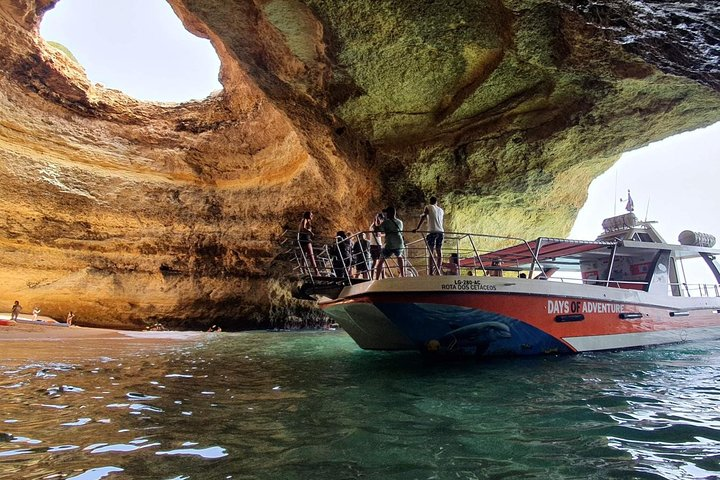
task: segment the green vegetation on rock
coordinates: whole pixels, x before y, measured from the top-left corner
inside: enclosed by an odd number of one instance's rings
[[[369,139],[377,149],[378,168],[387,190],[385,198],[409,212],[417,210],[431,193],[442,197],[452,230],[477,230],[526,236],[567,234],[580,207],[584,204],[590,182],[614,163],[622,153],[683,130],[705,126],[720,119],[720,98],[717,93],[686,79],[662,74],[596,32],[569,8],[542,0],[483,1],[461,0],[442,2],[419,0],[414,2],[358,0],[347,2],[305,0],[330,33],[337,63],[334,67],[339,89],[353,84],[354,88],[334,110],[354,131]]]
[[[57,42],[52,41],[48,41],[47,44],[62,52],[63,53],[74,62],[79,65],[81,64],[79,62],[69,49],[62,44]]]

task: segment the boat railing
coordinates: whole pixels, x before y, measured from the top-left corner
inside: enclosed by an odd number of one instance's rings
[[[445,232],[440,262],[430,252],[427,241],[428,231],[402,231],[405,242],[404,259],[404,272],[401,274],[399,260],[394,256],[386,260],[380,272],[370,250],[370,238],[379,232],[365,231],[352,234],[346,237],[313,237],[311,245],[315,264],[309,256],[309,250],[303,247],[295,233],[286,232],[284,244],[293,246],[287,250],[295,263],[294,270],[296,275],[312,283],[326,283],[348,285],[378,278],[407,277],[427,276],[432,273],[446,275],[490,276],[539,279],[565,283],[592,285],[627,289],[648,290],[648,282],[631,280],[599,278],[583,278],[580,272],[555,268],[558,264],[544,264],[538,260],[537,254],[526,241],[519,238],[457,232]],[[668,284],[669,295],[688,297],[720,297],[720,285],[709,283],[694,283],[677,282]],[[497,257],[497,252],[511,245],[523,246],[514,253]],[[532,259],[533,265],[528,266],[528,258]],[[522,256],[522,262],[517,259]]]
[[[668,288],[670,296],[699,297],[720,297],[720,285],[716,284],[696,283],[698,284],[679,282],[674,283],[670,283]]]
[[[350,284],[372,279],[405,276],[411,277],[435,274],[450,275],[477,275],[496,276],[517,275],[526,270],[511,255],[503,258],[490,258],[492,252],[511,245],[524,244],[527,248],[527,253],[534,258],[534,253],[524,239],[512,237],[454,232],[445,232],[441,260],[430,254],[427,239],[428,231],[403,231],[405,246],[403,256],[404,272],[400,271],[400,260],[393,256],[387,259],[381,270],[377,272],[377,263],[371,250],[371,238],[382,234],[372,231],[356,232],[346,237],[313,237],[311,243],[312,258],[307,244],[303,245],[297,236],[286,231],[284,245],[291,244],[291,255],[295,263],[294,270],[297,275],[311,282],[325,282],[331,279]]]
[[[574,276],[564,276],[556,275],[552,277],[551,281],[555,281],[564,283],[592,285],[615,288],[633,289],[642,290],[646,289],[649,283],[645,281],[623,280],[615,280],[582,278],[578,275]]]

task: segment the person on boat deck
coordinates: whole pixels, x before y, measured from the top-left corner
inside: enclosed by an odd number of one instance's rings
[[[16,300],[13,305],[12,307],[11,314],[11,320],[17,320],[19,314],[21,310],[22,312],[22,306],[18,303],[20,302]]]
[[[319,272],[314,255],[312,243],[312,239],[315,235],[312,231],[312,220],[314,216],[311,211],[305,211],[299,224],[297,238],[299,245],[305,257],[305,262],[308,267],[312,266],[314,272],[316,276],[319,276]]]
[[[372,263],[369,250],[370,244],[364,232],[360,232],[356,241],[353,246],[353,262],[355,266],[357,275],[356,276],[360,278],[369,279],[369,273],[372,269]]]
[[[441,271],[440,267],[442,264],[442,246],[444,238],[444,230],[443,226],[444,214],[444,210],[437,205],[437,197],[431,196],[429,202],[426,206],[417,226],[412,232],[417,232],[425,221],[428,220],[428,233],[425,239],[427,244],[428,254],[428,261],[429,275],[440,275]]]
[[[401,277],[405,277],[404,260],[403,254],[405,246],[402,234],[403,227],[403,223],[400,219],[396,218],[396,212],[395,207],[391,206],[384,210],[386,219],[378,226],[374,229],[385,234],[385,244],[375,272],[375,278],[380,280],[385,262],[394,254],[397,258]]]
[[[503,276],[503,272],[502,268],[503,262],[499,259],[495,259],[497,260],[493,260],[491,265],[491,269],[489,273],[490,276],[498,277],[502,277]]]
[[[333,269],[336,277],[341,278],[346,277],[351,266],[352,254],[352,244],[345,231],[338,231],[336,234],[336,244],[332,251],[332,259]]]
[[[369,240],[370,246],[370,250],[371,264],[369,270],[372,273],[373,268],[377,265],[382,253],[382,234],[376,230],[385,219],[385,214],[381,212],[376,214],[373,221],[369,227],[369,231],[371,232]],[[383,276],[384,278],[384,271]]]

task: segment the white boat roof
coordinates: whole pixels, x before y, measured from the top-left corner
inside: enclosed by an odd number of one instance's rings
[[[660,250],[671,250],[676,258],[688,258],[700,256],[700,253],[704,253],[716,256],[720,256],[720,249],[711,248],[687,245],[682,245],[663,243],[656,243],[628,240],[624,240],[618,244],[623,247],[635,249]]]
[[[539,237],[538,239],[528,242],[521,243],[473,257],[460,259],[459,266],[469,268],[492,267],[494,262],[502,262],[506,267],[510,265],[528,265],[533,262],[533,254],[537,255],[537,261],[542,262],[553,261],[558,258],[577,259],[593,252],[604,253],[609,249],[617,247],[617,255],[622,256],[632,254],[631,250],[641,250],[652,251],[667,250],[672,251],[675,258],[691,258],[700,256],[700,253],[706,253],[711,255],[720,256],[720,250],[703,247],[631,240],[611,241],[590,241],[554,238],[550,237]]]

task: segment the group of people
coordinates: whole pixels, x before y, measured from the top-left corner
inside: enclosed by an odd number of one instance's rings
[[[11,311],[11,320],[17,321],[22,308],[22,307],[17,299],[13,305]],[[72,326],[76,316],[73,311],[70,311],[66,318],[66,323],[68,326]],[[32,312],[32,321],[40,321],[39,316],[41,310],[37,305]]]
[[[359,278],[372,279],[379,279],[384,277],[386,262],[394,256],[397,260],[400,276],[405,276],[405,241],[403,235],[404,223],[397,215],[395,206],[390,206],[376,214],[368,229],[368,234],[361,232],[355,235],[355,241],[352,240],[353,235],[345,231],[337,231],[335,246],[331,250],[333,272],[336,277],[343,277],[349,275]],[[417,232],[427,220],[428,225],[426,239],[428,254],[428,274],[433,275],[442,275],[442,248],[444,237],[444,211],[437,203],[437,198],[433,195],[425,207],[417,225],[413,232]],[[312,242],[314,235],[312,228],[313,213],[307,210],[303,214],[298,230],[298,241],[307,266],[316,276],[320,275],[313,249]]]

